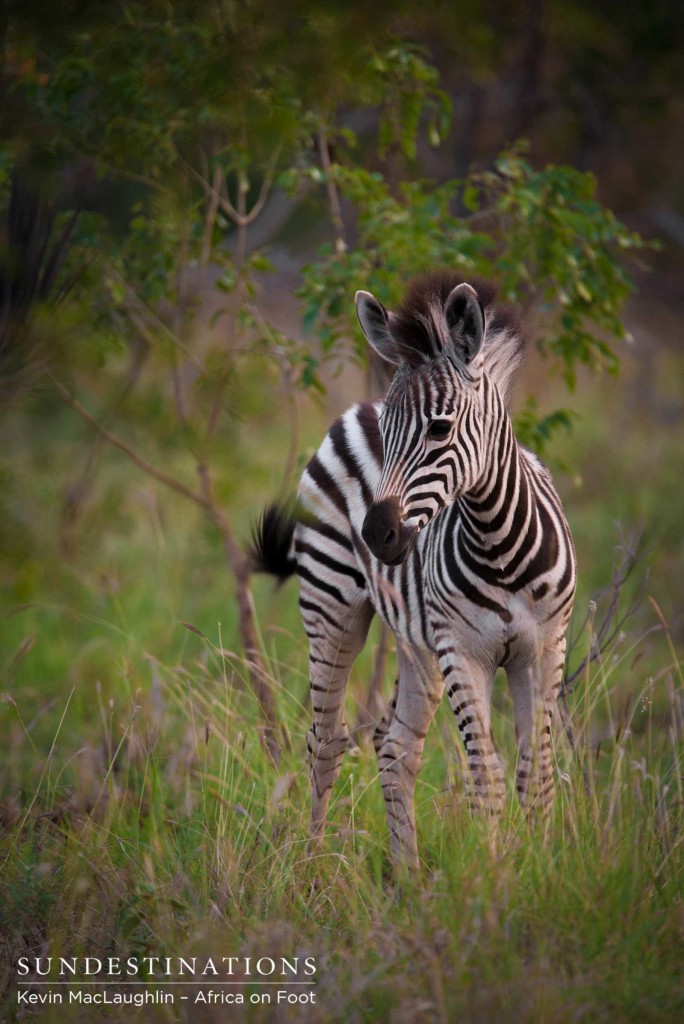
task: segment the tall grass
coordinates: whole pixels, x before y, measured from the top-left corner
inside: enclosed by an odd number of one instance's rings
[[[679,759],[684,689],[673,649],[657,675],[643,677],[640,637],[618,637],[599,665],[590,667],[569,703],[575,750],[559,728],[555,746],[558,799],[548,836],[529,829],[511,792],[494,846],[466,808],[462,779],[464,764],[448,709],[441,709],[431,732],[416,799],[423,877],[395,883],[388,866],[386,824],[374,757],[367,733],[360,732],[336,788],[325,846],[314,854],[307,850],[308,787],[303,759],[309,716],[302,666],[279,664],[273,643],[271,667],[288,744],[277,771],[258,741],[255,701],[247,689],[240,659],[224,648],[218,626],[213,641],[191,632],[192,657],[167,665],[143,653],[127,661],[125,698],[107,699],[94,687],[88,715],[68,696],[50,710],[54,733],[46,750],[34,744],[35,712],[29,694],[17,692],[5,706],[11,762],[3,812],[1,928],[3,939],[5,1017],[17,1013],[15,964],[19,956],[235,955],[316,956],[316,1005],[273,1007],[127,1008],[127,1015],[146,1019],[361,1021],[673,1021],[681,1010],[682,785]],[[494,731],[509,768],[515,757],[509,701],[504,688],[496,686]],[[93,1007],[51,1006],[38,1010],[45,1020],[92,1019]],[[120,1020],[121,1007],[104,1008],[97,1015]],[[350,699],[362,699],[362,683],[357,676]]]

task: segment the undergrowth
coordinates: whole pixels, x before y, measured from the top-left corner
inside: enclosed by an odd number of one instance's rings
[[[386,822],[368,730],[359,730],[335,791],[325,845],[317,853],[307,850],[308,785],[303,761],[309,716],[302,666],[282,665],[269,639],[286,751],[276,768],[259,742],[255,707],[240,660],[215,638],[189,631],[192,658],[166,665],[144,652],[128,657],[125,695],[108,699],[94,686],[86,711],[70,694],[50,709],[53,736],[45,748],[33,741],[41,711],[27,690],[5,696],[4,719],[9,725],[3,765],[2,901],[0,905],[5,1016],[40,1014],[42,1020],[91,1019],[93,1007],[18,1007],[16,965],[20,956],[257,956],[316,957],[315,1004],[280,1007],[253,1005],[126,1007],[130,1019],[361,1021],[369,1020],[672,1021],[680,1010],[682,783],[679,753],[684,705],[683,677],[658,620],[666,655],[656,675],[643,675],[644,637],[619,634],[600,662],[588,666],[568,704],[573,744],[559,728],[555,744],[557,796],[551,831],[543,837],[523,820],[512,792],[494,844],[470,815],[464,799],[464,763],[448,709],[441,709],[431,732],[416,799],[422,878],[394,880],[388,867]],[[496,684],[494,731],[511,779],[515,756],[510,704],[504,686]],[[97,1016],[120,1020],[121,1007],[102,1007]],[[351,701],[363,699],[363,687],[357,675]]]

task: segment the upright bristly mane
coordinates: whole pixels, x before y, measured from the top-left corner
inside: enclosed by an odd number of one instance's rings
[[[429,272],[413,279],[409,284],[405,298],[400,308],[392,314],[390,321],[391,334],[400,347],[403,358],[410,367],[417,367],[440,356],[446,331],[444,312],[447,297],[457,285],[466,281],[476,290],[485,315],[485,331],[483,353],[485,370],[497,386],[504,399],[508,399],[515,372],[522,359],[525,341],[519,316],[515,309],[495,303],[497,288],[493,282],[479,278],[466,278],[452,269]]]

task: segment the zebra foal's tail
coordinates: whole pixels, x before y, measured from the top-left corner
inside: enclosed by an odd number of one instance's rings
[[[252,532],[252,540],[248,553],[253,573],[266,573],[277,577],[281,583],[295,572],[296,564],[291,552],[294,529],[297,522],[289,511],[281,506],[274,504],[267,506]]]

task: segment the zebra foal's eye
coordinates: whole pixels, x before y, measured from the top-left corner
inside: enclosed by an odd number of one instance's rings
[[[446,438],[452,430],[452,424],[450,420],[434,420],[428,425],[427,436],[432,439],[441,440]]]

